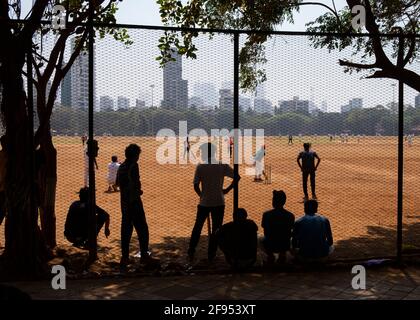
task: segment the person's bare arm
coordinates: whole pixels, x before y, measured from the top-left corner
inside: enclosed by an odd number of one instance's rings
[[[317,164],[316,162],[315,170],[317,170],[319,165],[321,161],[320,157],[316,154],[315,153],[315,157],[317,160]]]
[[[110,224],[110,220],[109,215],[107,219],[105,222],[105,228],[104,232],[107,239],[108,238],[110,234],[110,228],[109,230]]]
[[[300,154],[297,159],[297,162],[301,170],[303,170],[302,165],[300,161],[301,157],[300,156]]]
[[[233,179],[231,183],[227,188],[223,189],[223,194],[227,194],[234,188],[235,182],[237,182],[238,184],[241,178],[238,174],[238,179],[235,181],[235,179]]]
[[[200,184],[198,183],[194,183],[194,189],[196,193],[199,197],[201,197],[201,193]]]

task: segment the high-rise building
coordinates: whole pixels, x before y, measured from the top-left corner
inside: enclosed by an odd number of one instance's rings
[[[362,109],[363,107],[363,99],[361,98],[354,98],[350,100],[348,104],[341,107],[341,112],[344,113],[349,112],[355,109]]]
[[[420,108],[420,94],[418,94],[415,98],[415,108]]]
[[[299,97],[295,96],[292,100],[279,101],[279,112],[284,113],[290,112],[309,113],[309,101],[307,100],[300,100]]]
[[[202,108],[205,104],[204,105],[204,101],[201,97],[197,96],[191,96],[193,97],[189,98],[189,107],[200,108]]]
[[[61,101],[62,105],[68,106],[79,109],[88,109],[89,103],[89,53],[83,50],[75,60],[71,68],[62,81],[61,90]],[[96,96],[96,84],[95,77],[96,73],[95,60],[95,53],[94,56],[94,64],[93,69],[94,79],[93,80],[94,108],[97,101]],[[72,43],[72,53],[75,49],[75,40]]]
[[[130,101],[130,99],[126,97],[122,96],[119,96],[117,99],[117,109],[129,109]]]
[[[140,99],[136,99],[136,108],[141,109],[145,108],[146,107],[146,103],[145,101]]]
[[[101,96],[100,99],[100,109],[101,111],[108,110],[113,110],[115,104],[113,99],[109,96]]]
[[[251,99],[243,96],[239,96],[239,107],[242,111],[246,111],[250,109],[251,107]]]
[[[219,92],[219,108],[222,109],[233,110],[234,100],[234,98],[233,93],[231,89],[220,89]]]
[[[61,104],[62,106],[71,107],[71,72],[72,70],[70,69],[62,81],[61,88]]]
[[[188,108],[188,81],[182,79],[182,56],[173,51],[172,56],[175,60],[170,62],[166,63],[163,69],[163,96],[162,107],[173,108]]]
[[[254,101],[254,111],[258,113],[265,113],[272,114],[274,113],[274,109],[272,105],[271,101],[268,100],[263,98],[256,98]]]
[[[203,100],[203,104],[207,106],[215,106],[218,104],[217,91],[215,85],[210,83],[195,83],[193,89],[193,95],[202,99]]]

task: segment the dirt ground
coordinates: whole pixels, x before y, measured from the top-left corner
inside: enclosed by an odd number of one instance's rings
[[[397,137],[364,137],[359,143],[356,137],[344,144],[337,140],[331,142],[325,137],[295,139],[294,144],[289,146],[286,138],[270,137],[265,139],[266,147],[266,164],[271,166],[272,184],[255,183],[252,176],[245,175],[246,165],[239,166],[241,175],[239,205],[247,209],[250,218],[260,225],[262,213],[271,207],[272,189],[283,190],[287,193],[286,208],[293,212],[297,219],[303,215],[301,177],[296,161],[297,154],[301,150],[303,141],[310,141],[322,160],[317,175],[317,194],[320,203],[319,212],[330,219],[336,244],[335,259],[394,255],[396,244],[397,198]],[[192,185],[195,165],[191,164],[159,164],[156,160],[156,150],[162,144],[151,137],[99,137],[98,169],[96,173],[97,204],[111,214],[111,235],[107,240],[102,232],[98,240],[101,254],[115,261],[119,258],[120,223],[121,213],[118,193],[106,193],[107,185],[106,179],[107,167],[112,155],[117,155],[120,161],[124,161],[124,149],[130,142],[141,145],[140,172],[144,194],[143,199],[149,227],[152,252],[156,255],[177,258],[184,256],[194,222],[198,200]],[[79,197],[76,193],[83,184],[84,166],[83,149],[80,137],[56,137],[55,142],[58,152],[58,185],[56,198],[57,230],[58,243],[66,243],[63,233],[64,222],[69,205]],[[420,247],[420,215],[415,187],[420,185],[420,141],[414,141],[414,146],[405,145],[404,181],[404,238],[405,248]],[[233,192],[226,197],[225,221],[230,221],[232,216]],[[131,247],[133,254],[138,251],[138,243],[133,236]],[[201,247],[206,246],[206,239],[202,236]],[[206,225],[201,235],[207,236]],[[4,245],[3,231],[0,242]],[[198,252],[205,258],[205,252]]]

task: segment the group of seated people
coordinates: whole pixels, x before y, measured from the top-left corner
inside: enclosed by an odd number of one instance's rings
[[[272,264],[276,262],[282,264],[286,262],[288,252],[297,260],[303,262],[321,262],[327,258],[333,249],[333,239],[329,219],[318,214],[318,204],[316,200],[309,200],[304,203],[304,209],[305,215],[296,221],[294,214],[285,209],[286,195],[283,191],[273,191],[272,204],[273,208],[263,214],[261,224],[264,231],[264,237],[258,241],[258,227],[256,223],[248,218],[247,210],[240,208],[233,213],[233,221],[225,224],[216,231],[217,243],[224,254],[227,262],[236,270],[245,269],[254,265],[257,260],[257,251],[260,244],[266,255],[266,264]],[[76,246],[86,248],[89,234],[88,208],[89,188],[82,188],[79,193],[80,200],[75,202],[70,206],[65,225],[65,237]],[[96,205],[97,235],[104,226],[104,233],[107,238],[110,233],[109,227],[110,219],[109,214]]]
[[[286,263],[288,251],[298,262],[323,262],[333,252],[333,239],[329,219],[318,214],[318,204],[316,200],[309,200],[304,203],[304,209],[305,215],[295,222],[295,216],[284,208],[286,201],[286,194],[282,191],[273,191],[273,209],[264,213],[262,219],[262,227],[264,231],[264,237],[259,241],[266,256],[266,264],[272,264],[276,262],[276,254],[278,264]],[[218,245],[225,255],[226,261],[235,269],[245,269],[254,265],[257,259],[258,239],[258,228],[255,222],[247,218],[246,209],[240,208],[233,213],[233,221],[224,225],[217,231]]]

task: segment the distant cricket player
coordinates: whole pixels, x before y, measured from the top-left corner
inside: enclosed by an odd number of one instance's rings
[[[410,148],[413,144],[413,142],[414,134],[410,134],[412,135],[408,135],[408,144]]]
[[[310,143],[303,143],[304,151],[300,152],[297,159],[297,162],[302,172],[302,176],[304,196],[304,201],[308,201],[308,193],[307,186],[308,176],[310,176],[311,187],[312,199],[317,199],[315,189],[315,174],[318,167],[321,161],[320,157],[318,156],[316,152],[311,150],[311,146]],[[317,163],[315,165],[315,159],[317,159]]]
[[[188,135],[184,141],[184,150],[183,157],[184,161],[186,156],[188,157],[190,152],[190,143]]]
[[[120,164],[118,161],[118,160],[117,156],[113,155],[111,159],[111,163],[108,164],[108,173],[107,177],[108,187],[108,192],[116,192],[118,191],[118,187],[116,183],[117,174]]]
[[[291,135],[289,135],[288,141],[288,145],[292,145],[293,143],[293,136]]]
[[[263,173],[264,167],[263,162],[264,164],[265,150],[265,145],[263,145],[257,152],[254,158],[255,164],[255,175],[254,182],[260,182],[264,180],[261,177]]]

